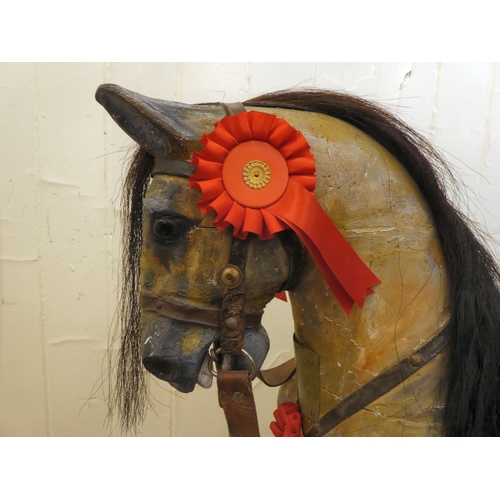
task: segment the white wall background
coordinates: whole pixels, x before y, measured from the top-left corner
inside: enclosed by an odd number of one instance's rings
[[[484,63],[146,63],[136,64],[114,63],[0,63],[0,312],[0,436],[97,436],[120,435],[115,422],[106,427],[106,380],[108,339],[115,311],[119,237],[118,200],[124,159],[132,143],[94,100],[95,89],[102,83],[113,82],[151,97],[188,102],[239,101],[267,92],[299,85],[349,91],[386,105],[444,151],[467,186],[472,190],[467,208],[493,238],[499,237],[500,138],[500,64]],[[216,391],[197,388],[191,395],[178,394],[166,384],[152,379],[150,385],[156,402],[140,432],[144,436],[227,436],[225,420],[217,404]],[[292,355],[292,326],[286,304],[274,302],[263,318],[272,340],[272,349],[265,366],[272,366]],[[255,390],[262,434],[269,435],[267,430],[275,406],[276,392],[257,383]]]

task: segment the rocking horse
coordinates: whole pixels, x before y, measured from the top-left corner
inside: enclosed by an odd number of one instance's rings
[[[272,424],[275,435],[338,436],[497,436],[500,430],[500,302],[498,265],[447,197],[444,186],[447,173],[445,161],[419,134],[381,107],[360,98],[332,91],[302,90],[272,93],[237,104],[220,103],[189,105],[149,98],[115,85],[100,85],[95,98],[139,147],[128,172],[123,190],[123,287],[121,299],[122,336],[115,401],[125,429],[133,428],[144,415],[146,369],[181,392],[190,393],[197,383],[207,388],[216,376],[219,395],[231,436],[259,436],[251,381],[258,376],[272,385],[281,384],[276,424]],[[271,341],[260,323],[264,307],[273,297],[287,290],[293,312],[295,360],[271,374],[260,371]]]

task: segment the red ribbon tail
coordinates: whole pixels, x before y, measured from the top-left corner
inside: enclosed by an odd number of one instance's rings
[[[332,292],[349,316],[355,302],[362,309],[367,295],[373,293],[372,287],[381,282],[359,257],[330,219],[324,210],[313,195],[301,185],[290,180],[286,191],[279,201],[266,209],[284,222],[298,234],[316,263]]]

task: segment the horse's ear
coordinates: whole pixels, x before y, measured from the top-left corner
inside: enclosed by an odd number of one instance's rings
[[[144,149],[154,156],[168,156],[172,158],[189,159],[192,152],[201,149],[199,141],[200,137],[213,129],[213,124],[225,116],[224,109],[218,105],[190,105],[150,98],[113,84],[103,84],[97,89],[96,100],[104,107],[119,126],[125,132]]]

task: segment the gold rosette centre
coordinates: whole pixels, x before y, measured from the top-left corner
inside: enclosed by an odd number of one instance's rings
[[[271,172],[269,166],[264,162],[260,160],[252,160],[246,164],[244,168],[242,173],[244,181],[246,185],[253,189],[260,189],[264,187],[269,183],[271,176]]]

